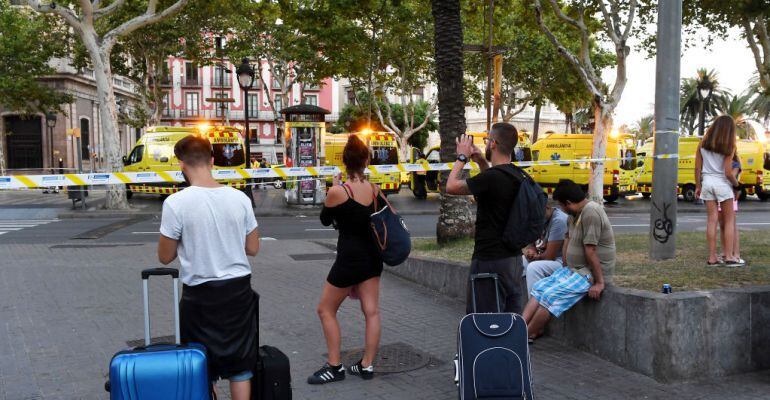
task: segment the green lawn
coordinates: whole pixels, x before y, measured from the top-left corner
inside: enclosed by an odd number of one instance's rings
[[[704,233],[681,233],[677,235],[677,257],[673,260],[655,262],[648,259],[648,236],[640,234],[620,234],[616,236],[617,258],[614,280],[616,286],[658,291],[665,282],[671,284],[675,291],[684,291],[757,285],[770,285],[770,231],[746,231],[741,233],[742,257],[748,261],[749,267],[742,268],[705,267],[707,252]],[[469,239],[457,242],[441,248],[432,239],[414,240],[413,255],[464,262],[469,262],[472,253],[473,241]]]

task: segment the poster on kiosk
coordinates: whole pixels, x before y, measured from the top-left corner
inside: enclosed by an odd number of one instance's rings
[[[323,152],[322,144],[325,131],[325,115],[330,112],[317,106],[305,105],[299,105],[286,108],[281,111],[285,118],[285,142],[288,167],[320,167],[320,159]],[[287,205],[318,205],[323,204],[325,197],[325,182],[311,176],[297,178],[287,183],[285,194]]]

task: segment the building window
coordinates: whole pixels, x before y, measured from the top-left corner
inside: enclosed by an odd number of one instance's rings
[[[274,101],[275,111],[278,112],[283,108],[282,105],[282,99],[280,95],[279,94],[275,94],[274,97]]]
[[[259,135],[258,128],[251,128],[250,126],[250,140],[253,140],[254,143],[258,144],[260,143],[260,139]]]
[[[317,91],[321,90],[321,85],[317,83],[313,83],[311,84],[303,84],[303,86],[304,90],[311,91]]]
[[[189,92],[185,94],[185,116],[199,116],[199,92]]]
[[[90,120],[83,118],[80,121],[81,147],[81,156],[82,160],[90,160]]]
[[[273,78],[272,81],[272,89],[277,90],[281,90],[281,86],[279,81],[277,79]]]
[[[218,65],[214,67],[214,74],[213,79],[212,86],[221,87],[231,87],[231,83],[229,74],[228,74],[225,66]]]
[[[275,142],[278,144],[282,144],[283,142],[283,134],[281,129],[277,127],[275,127],[276,136],[275,137]]]
[[[190,86],[195,86],[199,85],[199,81],[198,66],[191,62],[185,62],[185,85]]]
[[[163,101],[162,108],[162,115],[166,117],[172,116],[171,115],[170,95],[169,92],[165,92],[163,96],[162,103]]]
[[[229,108],[228,103],[224,102],[217,102],[215,103],[214,104],[216,117],[220,117],[224,116],[225,111]],[[225,99],[229,98],[229,93],[216,93],[215,92],[214,97],[218,99]]]
[[[356,98],[354,90],[349,88],[349,89],[346,90],[346,96],[347,104],[356,104]]]
[[[258,117],[259,113],[259,94],[257,93],[249,93],[248,96],[248,106],[249,116],[252,117]]]
[[[305,95],[303,98],[303,102],[304,104],[317,106],[318,104],[318,95]]]

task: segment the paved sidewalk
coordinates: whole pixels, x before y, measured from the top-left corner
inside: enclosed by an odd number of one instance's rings
[[[126,341],[142,338],[142,321],[139,271],[144,267],[156,266],[154,245],[80,242],[57,245],[0,245],[0,400],[40,399],[107,399],[103,386],[111,354],[126,347]],[[303,241],[264,242],[262,252],[252,263],[254,270],[253,285],[261,295],[261,340],[285,350],[291,360],[295,399],[456,399],[456,389],[451,381],[456,329],[464,305],[387,274],[383,276],[381,302],[383,322],[382,344],[403,342],[431,355],[434,359],[429,367],[402,374],[380,375],[368,383],[351,376],[343,382],[318,387],[305,384],[306,377],[322,364],[325,351],[324,340],[315,312],[315,305],[331,261],[294,261],[291,255],[329,254],[329,250],[319,245]],[[770,371],[691,384],[663,385],[592,356],[544,339],[533,345],[532,356],[537,396],[541,399],[767,399],[770,392]],[[151,285],[154,335],[166,335],[172,332],[169,283],[156,278]],[[355,301],[345,301],[340,313],[344,349],[362,346],[363,318]]]

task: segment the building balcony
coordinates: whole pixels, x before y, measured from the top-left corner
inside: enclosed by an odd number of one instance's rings
[[[211,87],[214,88],[232,88],[232,81],[228,79],[223,82],[221,82],[217,79],[213,79],[211,83]]]
[[[185,120],[189,119],[206,120],[222,120],[222,112],[216,109],[200,110],[190,109],[192,110],[163,110],[162,117],[165,120]],[[271,122],[275,119],[272,111],[259,111],[255,116],[251,112],[249,116],[251,122]],[[231,123],[239,122],[243,123],[245,119],[245,114],[243,110],[237,110],[235,111],[229,111],[228,116]]]
[[[186,78],[186,77],[181,79],[181,83],[183,87],[199,87],[202,85],[201,80],[200,78]]]

